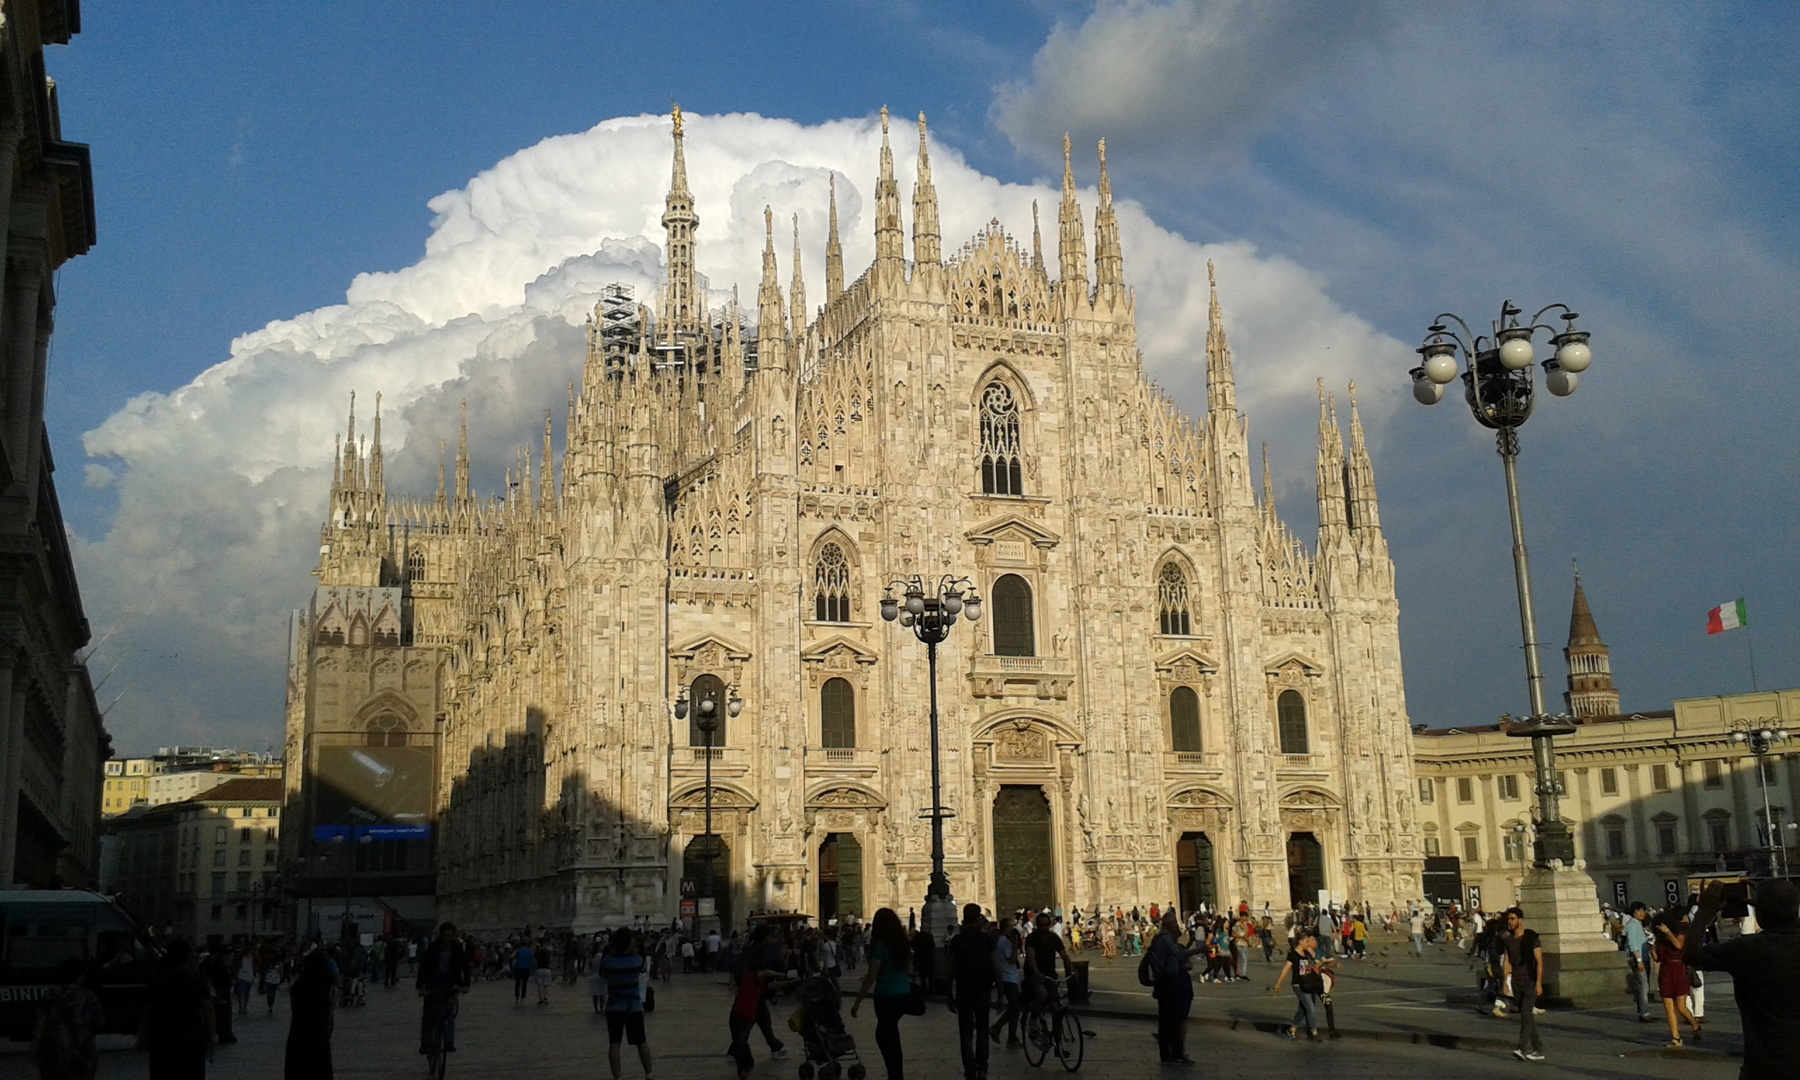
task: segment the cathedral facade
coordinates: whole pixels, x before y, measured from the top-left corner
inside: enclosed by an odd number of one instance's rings
[[[555,462],[547,417],[541,464],[523,460],[503,499],[474,498],[464,449],[434,498],[390,498],[380,478],[380,444],[343,446],[321,543],[319,599],[296,617],[289,705],[290,762],[306,752],[317,698],[329,688],[345,741],[376,715],[436,747],[432,820],[439,913],[475,930],[538,922],[586,929],[675,915],[707,873],[708,802],[720,907],[735,921],[753,909],[860,915],[921,904],[930,870],[928,701],[925,646],[877,616],[882,589],[898,577],[968,576],[986,603],[981,620],[958,624],[938,652],[946,863],[956,899],[995,908],[1315,901],[1320,892],[1382,904],[1418,897],[1422,862],[1391,568],[1353,398],[1347,442],[1321,391],[1317,549],[1308,552],[1275,516],[1265,466],[1259,500],[1215,286],[1207,341],[1208,409],[1190,418],[1144,376],[1102,144],[1091,261],[1067,152],[1052,266],[1034,219],[1029,249],[993,223],[946,255],[921,121],[909,240],[883,114],[873,264],[847,284],[832,201],[824,303],[809,321],[796,239],[790,288],[782,290],[771,220],[755,313],[707,309],[697,277],[699,215],[687,186],[679,112],[666,214],[667,279],[655,311],[613,288],[594,311],[582,384],[571,389],[564,450]],[[710,736],[672,707],[685,687],[691,700],[741,701]],[[335,615],[329,590],[396,621],[380,641]]]

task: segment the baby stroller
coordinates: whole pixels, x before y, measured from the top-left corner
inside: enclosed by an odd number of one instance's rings
[[[850,1080],[864,1080],[867,1072],[858,1055],[854,1038],[846,1032],[841,1013],[841,993],[827,976],[813,975],[804,981],[799,989],[800,1015],[798,1030],[804,1044],[804,1059],[798,1069],[800,1080],[837,1080],[841,1075]],[[846,1060],[850,1063],[846,1071],[843,1064]]]

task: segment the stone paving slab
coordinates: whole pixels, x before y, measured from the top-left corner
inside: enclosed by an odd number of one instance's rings
[[[1347,976],[1339,1024],[1351,1036],[1336,1042],[1292,1041],[1271,1031],[1292,1013],[1292,997],[1269,998],[1266,986],[1276,968],[1254,969],[1262,985],[1200,986],[1201,1003],[1188,1045],[1200,1066],[1181,1070],[1158,1066],[1144,992],[1126,960],[1093,966],[1098,994],[1085,1026],[1095,1033],[1079,1075],[1118,1080],[1181,1077],[1395,1080],[1402,1078],[1549,1076],[1609,1080],[1645,1077],[1720,1080],[1736,1075],[1738,1061],[1710,1052],[1663,1056],[1649,1040],[1610,1043],[1575,1028],[1544,1027],[1550,1062],[1527,1066],[1508,1055],[1512,1025],[1468,1015],[1467,1028],[1486,1037],[1463,1039],[1454,1029],[1464,1018],[1429,1001],[1458,969],[1446,955]],[[510,982],[483,982],[466,998],[459,1023],[459,1051],[450,1062],[449,1077],[506,1080],[603,1080],[608,1076],[603,1019],[594,1015],[583,983],[553,987],[551,1006],[513,1005]],[[658,1080],[729,1080],[735,1073],[725,1054],[729,989],[715,976],[682,976],[658,990],[658,1007],[648,1024]],[[338,1078],[424,1077],[423,1059],[415,1052],[420,1001],[405,989],[371,991],[368,1007],[340,1010],[332,1043]],[[256,1010],[238,1021],[240,1043],[217,1048],[212,1080],[278,1079],[288,1019],[285,999],[271,1017]],[[910,1080],[958,1080],[955,1019],[940,1003],[923,1016],[902,1021]],[[110,1038],[99,1075],[105,1080],[139,1080],[146,1075],[144,1059]],[[1061,1075],[1052,1062],[1032,1070],[1017,1052],[995,1046],[992,1080],[1023,1080]],[[787,1061],[771,1062],[760,1035],[752,1035],[758,1078],[797,1078],[799,1039],[789,1039],[793,1052]],[[849,1024],[874,1080],[885,1075],[873,1039],[873,1019],[868,1008]],[[1376,1022],[1379,1004],[1410,994],[1423,1000],[1422,1021]],[[34,1077],[20,1045],[0,1044],[0,1080]],[[1454,1036],[1458,1050],[1386,1036],[1410,1024],[1431,1036]],[[786,1039],[786,1002],[776,1005],[777,1031]],[[623,1076],[635,1080],[642,1074],[628,1051]],[[1714,1014],[1723,1020],[1730,1006],[1723,1001]]]

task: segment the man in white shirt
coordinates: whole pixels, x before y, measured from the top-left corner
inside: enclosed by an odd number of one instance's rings
[[[1423,912],[1416,908],[1412,912],[1409,921],[1409,930],[1414,956],[1423,956],[1423,950],[1425,923],[1425,918]]]

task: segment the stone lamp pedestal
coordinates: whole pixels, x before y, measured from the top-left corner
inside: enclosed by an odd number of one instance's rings
[[[1520,907],[1525,916],[1525,925],[1540,935],[1544,956],[1544,995],[1541,1001],[1547,1006],[1586,1008],[1618,1002],[1626,992],[1624,961],[1615,944],[1603,932],[1595,884],[1580,859],[1571,868],[1553,859],[1549,868],[1533,868],[1526,873],[1520,891]]]

